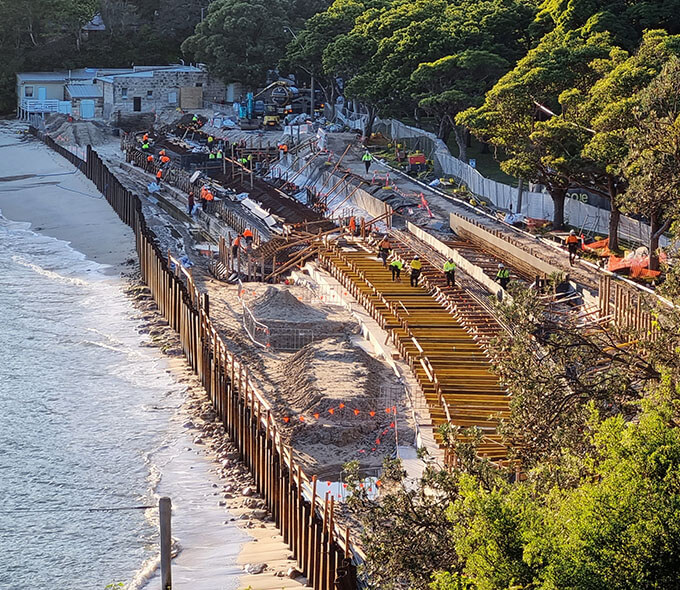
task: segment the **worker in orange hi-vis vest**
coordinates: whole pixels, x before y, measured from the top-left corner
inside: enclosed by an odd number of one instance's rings
[[[232,257],[235,258],[237,257],[239,248],[241,242],[240,235],[237,235],[234,239],[232,243]]]
[[[203,211],[208,212],[208,208],[214,199],[214,195],[212,193],[209,189],[206,189],[205,194],[204,192],[202,204]]]
[[[162,174],[162,170],[159,169],[156,174],[156,183],[160,188],[163,172]]]
[[[249,229],[251,228],[246,228],[244,232],[243,233],[243,237],[245,238],[247,246],[250,247],[252,244],[254,237],[253,232]]]
[[[575,230],[571,230],[565,241],[568,249],[569,255],[569,261],[572,267],[577,257],[578,248],[579,242],[579,238],[575,234]]]

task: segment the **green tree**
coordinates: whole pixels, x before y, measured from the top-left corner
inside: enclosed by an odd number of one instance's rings
[[[555,549],[552,566],[547,568],[546,577],[554,588],[595,588],[622,589],[671,588],[677,585],[680,568],[680,433],[668,407],[662,406],[644,411],[638,423],[627,423],[620,417],[608,419],[596,429],[593,474],[576,489],[563,493],[555,491],[551,498],[554,507],[546,519],[548,532],[556,542],[550,550]]]
[[[660,237],[680,215],[678,196],[680,189],[680,106],[677,101],[680,94],[680,59],[672,56],[650,85],[639,93],[632,113],[634,122],[627,134],[629,149],[625,163],[625,170],[630,184],[626,193],[624,207],[632,213],[642,214],[650,221],[649,251],[650,255],[650,269],[655,270],[659,269],[658,245]]]
[[[417,105],[435,116],[438,123],[437,136],[446,142],[450,131],[453,130],[459,151],[458,158],[467,161],[467,144],[464,127],[455,124],[456,115],[466,109],[480,104],[483,100],[485,92],[491,88],[501,74],[510,67],[506,60],[495,54],[485,51],[466,50],[458,54],[445,57],[433,62],[421,63],[411,76],[411,80],[419,87],[429,89],[419,101]]]
[[[434,590],[457,590],[461,588],[488,590],[541,588],[558,590],[615,590],[676,588],[680,570],[680,433],[672,409],[667,405],[648,402],[638,422],[627,422],[620,416],[601,421],[593,414],[592,452],[586,460],[587,472],[574,486],[542,490],[536,483],[534,470],[525,482],[500,485],[489,490],[468,476],[461,477],[459,495],[448,510],[457,559],[449,574],[439,573],[430,587]]]
[[[636,346],[619,347],[618,343],[633,337],[612,327],[608,330],[585,330],[579,317],[572,315],[555,315],[553,305],[535,297],[535,291],[515,284],[512,288],[513,301],[496,304],[504,324],[513,326],[512,334],[501,334],[495,345],[494,369],[512,395],[510,418],[503,424],[503,429],[525,468],[531,468],[540,463],[548,463],[558,467],[573,456],[583,457],[590,449],[584,436],[591,405],[605,416],[621,413],[631,416],[637,412],[631,404],[638,401],[645,386],[659,381],[660,373],[642,350]],[[555,470],[555,478],[572,477],[571,473]]]
[[[447,514],[448,505],[457,497],[457,475],[429,467],[424,474],[423,479],[415,485],[407,485],[404,479],[405,474],[400,462],[387,460],[381,477],[380,502],[370,499],[365,487],[362,487],[358,462],[348,463],[345,467],[345,477],[350,495],[348,505],[352,515],[361,522],[361,538],[365,557],[364,572],[375,586],[387,590],[407,587],[415,589],[426,588],[432,572],[450,567],[457,562]]]
[[[546,110],[551,113],[559,109],[559,97],[564,91],[576,89],[586,93],[600,76],[593,62],[607,57],[611,48],[609,36],[605,34],[584,35],[579,31],[566,31],[558,29],[545,36],[537,47],[533,49],[487,93],[482,107],[470,109],[458,115],[457,123],[467,126],[475,135],[501,149],[509,157],[501,163],[501,168],[508,174],[545,185],[552,199],[554,207],[553,224],[557,229],[564,225],[564,207],[566,192],[572,183],[565,170],[555,166],[555,157],[539,132],[548,117]]]
[[[325,70],[345,79],[345,92],[347,96],[362,103],[369,115],[365,133],[370,135],[375,117],[378,113],[391,114],[407,111],[415,106],[411,88],[410,75],[422,60],[434,59],[446,54],[450,35],[445,35],[442,28],[447,3],[443,0],[418,0],[414,3],[404,0],[372,2],[357,19],[351,31],[338,37],[325,49],[323,58]]]
[[[364,3],[357,0],[336,0],[328,9],[313,16],[307,21],[304,28],[297,34],[297,38],[289,42],[286,51],[286,56],[283,61],[283,66],[301,70],[307,74],[314,75],[322,90],[327,104],[334,109],[339,90],[334,73],[324,70],[323,55],[326,47],[338,37],[347,33],[353,28],[355,20],[365,9]]]
[[[253,89],[266,82],[268,72],[274,69],[289,39],[283,27],[290,26],[285,0],[272,0],[265,2],[258,0],[217,0],[211,3],[205,19],[196,26],[195,33],[182,43],[182,51],[199,61],[208,64],[212,73],[227,83],[240,82]]]

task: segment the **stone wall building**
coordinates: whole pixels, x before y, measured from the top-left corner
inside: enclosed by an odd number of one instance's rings
[[[71,114],[74,118],[89,119],[96,118],[101,119],[103,116],[103,94],[101,84],[68,84],[65,89],[65,99],[70,102],[71,108]]]
[[[225,102],[226,94],[225,84],[211,78],[205,68],[187,65],[172,65],[168,66],[136,66],[132,68],[108,69],[91,68],[50,72],[26,72],[17,74],[17,113],[20,118],[28,119],[31,115],[58,112],[81,118],[110,118],[130,113],[154,113],[160,110],[183,108],[187,110],[204,108],[204,104]],[[92,96],[77,96],[85,92]],[[94,115],[90,116],[93,104],[94,100]],[[73,87],[71,94],[67,87]]]
[[[224,101],[225,91],[224,84],[211,79],[207,70],[193,66],[173,66],[165,69],[139,69],[134,72],[97,77],[96,82],[102,85],[104,104],[104,117],[109,118],[117,114],[155,112],[160,110],[181,108],[187,110],[203,108],[204,99],[209,102]]]

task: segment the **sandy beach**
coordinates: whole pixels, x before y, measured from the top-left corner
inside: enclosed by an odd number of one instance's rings
[[[153,498],[168,495],[173,499],[173,534],[177,555],[173,561],[173,577],[178,585],[196,590],[235,590],[240,587],[265,588],[294,588],[304,585],[305,578],[290,579],[287,575],[295,563],[274,524],[263,509],[264,502],[251,490],[252,480],[244,467],[233,460],[226,466],[224,457],[233,453],[221,427],[214,420],[207,396],[176,346],[176,335],[155,311],[155,306],[143,292],[143,286],[128,290],[128,295],[136,304],[140,332],[149,338],[148,345],[166,353],[159,358],[183,392],[183,400],[170,422],[164,444],[148,456]],[[68,162],[25,132],[25,125],[3,120],[0,124],[0,211],[7,220],[29,223],[32,231],[66,242],[85,259],[107,266],[103,271],[115,282],[122,274],[134,275],[137,262],[133,232],[121,222],[93,184]],[[130,590],[153,587],[158,580],[158,559],[152,556],[126,583]],[[155,510],[150,510],[146,517],[155,524]],[[120,279],[121,290],[129,279]]]
[[[134,250],[134,235],[131,229],[123,224],[93,184],[67,161],[36,139],[26,133],[26,125],[15,121],[0,121],[0,213],[9,220],[31,223],[32,230],[67,242],[75,249],[93,261],[110,266],[107,272],[112,275],[117,275],[136,261]]]

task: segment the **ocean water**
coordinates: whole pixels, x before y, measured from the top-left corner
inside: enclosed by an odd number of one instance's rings
[[[26,224],[15,223],[0,217],[0,590],[82,590],[103,589],[112,582],[129,581],[157,552],[156,510],[128,509],[157,503],[158,470],[152,466],[153,456],[179,436],[172,421],[183,395],[155,349],[143,347],[133,307],[123,293],[121,280],[101,273],[102,267],[90,261],[63,242],[32,232]]]

